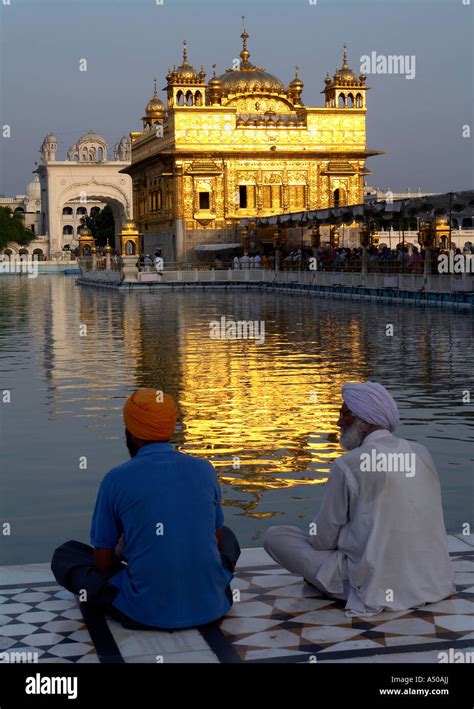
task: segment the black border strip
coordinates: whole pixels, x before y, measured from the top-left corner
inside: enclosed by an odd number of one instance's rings
[[[118,663],[122,664],[126,663],[124,659],[109,627],[104,612],[89,604],[80,602],[79,605],[85,624],[90,635],[100,662],[104,664]]]
[[[210,648],[216,655],[218,659],[221,663],[243,663],[243,661],[234,648],[232,643],[227,639],[220,628],[216,623],[213,623],[205,626],[201,626],[197,628],[203,638]]]

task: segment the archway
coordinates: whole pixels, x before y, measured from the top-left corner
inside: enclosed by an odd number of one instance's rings
[[[79,186],[72,186],[64,190],[59,197],[60,201],[57,209],[54,214],[56,225],[59,222],[64,204],[84,196],[93,203],[101,202],[108,205],[111,208],[114,222],[115,245],[113,237],[110,240],[111,245],[120,250],[120,240],[118,237],[121,232],[123,222],[128,219],[132,219],[131,205],[131,201],[126,193],[119,188],[113,185],[97,185],[92,182]],[[50,225],[51,233],[60,236],[52,250],[61,251],[66,243],[68,243],[72,251],[78,244],[77,236],[71,239],[70,235],[63,239],[60,226],[56,228]],[[89,208],[86,201],[83,208],[91,214],[95,207]]]

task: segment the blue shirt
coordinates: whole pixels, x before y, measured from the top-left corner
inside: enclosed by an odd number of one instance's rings
[[[101,548],[114,548],[123,532],[127,567],[111,578],[110,583],[120,589],[114,601],[114,606],[131,618],[143,624],[165,628],[191,627],[213,621],[226,613],[231,605],[225,591],[233,575],[222,563],[214,532],[224,524],[219,483],[213,466],[207,461],[178,452],[169,442],[143,446],[134,458],[108,472],[101,482],[93,516],[91,531],[91,545]]]

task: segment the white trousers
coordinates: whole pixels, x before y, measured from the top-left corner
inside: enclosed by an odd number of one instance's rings
[[[282,525],[269,527],[264,536],[263,545],[267,553],[281,566],[291,572],[301,576],[319,590],[332,597],[347,600],[348,590],[348,583],[344,582],[344,593],[340,595],[330,593],[316,577],[321,566],[334,552],[317,550],[311,545],[309,536],[298,527]]]

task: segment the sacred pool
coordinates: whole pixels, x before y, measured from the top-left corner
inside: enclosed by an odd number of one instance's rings
[[[399,404],[402,421],[398,434],[428,446],[440,474],[447,531],[458,534],[472,515],[474,443],[473,406],[466,400],[474,372],[473,321],[469,311],[320,298],[262,291],[206,290],[125,293],[76,286],[73,277],[54,275],[30,279],[25,276],[2,277],[0,284],[0,388],[11,400],[2,406],[2,470],[1,519],[9,521],[13,531],[2,555],[2,564],[41,562],[49,560],[52,550],[65,539],[88,539],[91,515],[100,479],[112,467],[127,459],[121,412],[125,397],[134,387],[151,386],[172,393],[179,405],[182,421],[174,440],[181,450],[208,458],[215,465],[221,482],[226,523],[235,530],[243,547],[261,546],[264,529],[276,522],[306,526],[317,512],[332,459],[341,453],[336,434],[341,385],[349,380],[378,380],[390,389]],[[264,322],[264,336],[259,339],[219,339],[210,336],[212,324],[222,319]]]

